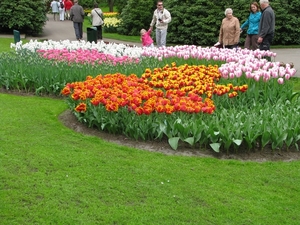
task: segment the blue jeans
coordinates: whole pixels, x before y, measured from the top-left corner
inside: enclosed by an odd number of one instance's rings
[[[74,29],[75,31],[76,39],[79,40],[77,39],[82,39],[83,35],[83,31],[82,26],[83,25],[82,22],[73,22]]]

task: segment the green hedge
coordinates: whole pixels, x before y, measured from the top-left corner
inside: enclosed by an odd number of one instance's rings
[[[0,32],[4,32],[9,31],[16,29],[22,32],[34,34],[38,34],[42,32],[43,27],[47,19],[46,15],[47,7],[47,3],[43,0],[26,0],[18,1],[6,0],[2,0],[0,3]]]
[[[168,33],[168,43],[205,45],[209,46],[217,42],[221,20],[225,17],[224,12],[226,8],[232,8],[234,16],[238,17],[241,24],[246,20],[249,15],[249,6],[252,1],[246,0],[230,0],[221,1],[213,0],[209,1],[205,0],[165,0],[164,5],[171,13],[172,17],[172,21],[169,26]],[[300,20],[298,19],[300,4],[300,0],[292,0],[288,2],[281,0],[275,0],[270,3],[276,14],[276,32],[273,44],[280,45],[300,45]],[[138,31],[142,28],[148,28],[152,18],[153,11],[156,7],[156,0],[146,0],[142,1],[134,0],[128,0],[126,5],[122,11],[121,18],[123,22],[119,30],[119,34],[134,35],[139,35]],[[244,42],[245,37],[245,33],[241,35],[241,42]]]

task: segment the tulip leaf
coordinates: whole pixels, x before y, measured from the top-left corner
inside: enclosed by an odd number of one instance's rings
[[[264,132],[262,135],[262,140],[261,138],[262,146],[263,147],[265,147],[268,143],[270,140],[270,133],[268,132]]]
[[[194,145],[194,138],[193,137],[190,137],[185,139],[183,140],[191,145]]]
[[[295,143],[295,148],[296,146],[297,151],[299,151],[299,147],[297,143]]]
[[[300,96],[300,92],[293,92],[293,93],[290,100],[294,99],[293,98],[297,97],[298,94],[298,98]]]
[[[173,137],[171,138],[170,139],[169,137],[168,142],[172,149],[177,150],[178,147],[179,137]]]
[[[232,141],[238,146],[240,146],[242,142],[242,140],[236,139]]]
[[[219,143],[214,143],[210,144],[210,145],[214,151],[219,153],[220,152],[220,148],[221,144]]]

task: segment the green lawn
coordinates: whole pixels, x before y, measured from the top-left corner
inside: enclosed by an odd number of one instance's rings
[[[1,42],[0,40],[0,50],[1,48],[0,52],[4,52],[13,51],[15,50],[10,48],[11,43],[14,43],[14,38],[0,38]]]
[[[0,225],[29,224],[149,224],[207,224],[211,225],[228,224],[273,224],[288,225],[299,224],[300,196],[300,162],[253,162],[208,158],[166,155],[117,145],[95,137],[76,132],[64,126],[58,116],[68,108],[64,100],[43,97],[23,96],[1,93],[0,98],[0,219]],[[0,52],[7,48],[13,40],[0,39]]]
[[[0,220],[2,225],[23,224],[216,224],[299,224],[300,218],[299,209],[300,193],[300,162],[248,162],[196,157],[170,156],[121,146],[107,142],[96,137],[78,133],[64,126],[57,117],[68,108],[63,100],[40,97],[18,96],[7,94],[0,94],[0,127],[0,137],[1,141],[0,152]]]

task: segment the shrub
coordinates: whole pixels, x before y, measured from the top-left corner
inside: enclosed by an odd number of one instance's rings
[[[44,0],[35,0],[37,1],[28,0],[18,1],[4,0],[0,2],[0,31],[10,31],[16,29],[23,33],[38,34],[42,32],[45,23],[47,19],[46,14],[47,10],[47,6]]]
[[[242,0],[240,1],[218,1],[214,0],[212,1],[196,0],[188,1],[168,0],[168,5],[167,6],[172,15],[172,22],[168,31],[168,40],[173,43],[207,45],[211,45],[216,42],[219,34],[219,30],[221,22],[225,15],[224,14],[225,9],[229,7],[233,9],[233,14],[239,19],[241,24],[249,17],[249,1]],[[283,44],[287,45],[292,44],[300,44],[300,33],[298,15],[295,9],[300,7],[300,3],[298,0],[294,0],[288,4],[282,4],[280,0],[275,0],[270,3],[276,15],[276,33],[274,39],[273,44]],[[245,35],[241,35],[241,42],[244,42]]]
[[[150,23],[152,18],[153,11],[156,4],[156,0],[142,0],[144,1],[129,0],[119,16],[122,21],[118,29],[118,33],[121,34],[135,36],[139,35],[140,31],[142,28],[147,29],[150,27]]]

